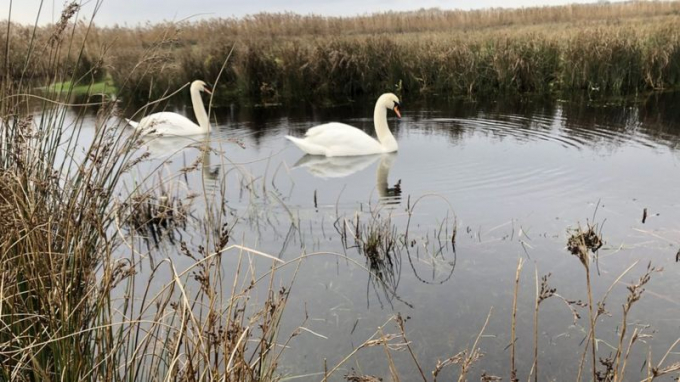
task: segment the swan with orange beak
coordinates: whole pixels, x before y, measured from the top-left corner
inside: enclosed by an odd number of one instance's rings
[[[190,89],[192,104],[196,119],[198,124],[180,114],[172,112],[162,112],[151,114],[143,118],[138,122],[127,119],[128,124],[140,131],[144,135],[169,136],[184,136],[205,134],[209,133],[211,129],[208,116],[200,93],[205,92],[212,95],[210,87],[203,81],[197,80],[192,82]]]
[[[393,110],[399,119],[401,116],[401,105],[397,96],[391,93],[387,93],[380,96],[376,103],[374,111],[374,123],[377,139],[374,138],[357,128],[343,123],[333,122],[324,124],[310,128],[302,138],[285,136],[304,152],[311,155],[321,155],[329,157],[336,156],[349,156],[368,155],[393,152],[398,151],[398,145],[388,126],[387,119],[387,110]]]

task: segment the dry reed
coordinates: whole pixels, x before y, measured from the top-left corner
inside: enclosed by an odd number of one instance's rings
[[[240,259],[232,281],[223,275],[222,254],[231,251],[241,258],[256,256],[275,263],[281,260],[237,245],[231,245],[230,227],[221,205],[206,202],[210,220],[199,219],[199,224],[213,224],[197,246],[176,239],[177,251],[192,264],[182,271],[167,257],[147,270],[142,261],[152,255],[135,250],[138,228],[149,227],[151,235],[185,220],[186,208],[161,179],[155,186],[146,179],[134,179],[151,188],[139,187],[124,193],[123,179],[131,179],[130,170],[147,157],[139,154],[139,136],[122,130],[115,103],[100,95],[88,94],[84,104],[99,108],[91,140],[82,139],[87,129],[79,112],[73,121],[66,119],[69,105],[48,90],[43,97],[31,96],[33,81],[41,72],[32,72],[31,63],[40,58],[48,83],[83,81],[80,71],[68,69],[71,62],[80,67],[91,37],[87,24],[72,22],[79,8],[73,2],[66,7],[49,43],[30,33],[27,43],[39,50],[25,53],[25,66],[16,70],[7,65],[0,97],[0,213],[0,380],[16,381],[59,380],[147,381],[157,379],[187,381],[210,380],[241,381],[269,381],[277,379],[276,371],[281,349],[277,347],[279,325],[290,288],[274,286],[274,271],[260,283],[253,280],[260,275],[248,274]],[[4,36],[5,47],[15,44],[24,34]],[[266,298],[256,302],[250,297],[253,290],[264,290]],[[35,119],[30,106],[37,99],[43,104]],[[134,229],[126,230],[120,224],[128,224]],[[185,171],[199,171],[198,165]]]
[[[212,80],[219,76],[224,59],[234,49],[219,86],[218,102],[240,101],[261,103],[284,102],[342,102],[366,95],[374,96],[390,89],[415,98],[434,95],[442,97],[512,94],[586,93],[592,97],[607,95],[634,95],[644,91],[677,88],[680,84],[680,33],[678,28],[680,5],[676,2],[624,2],[626,3],[529,8],[516,10],[449,11],[433,10],[342,18],[280,14],[261,14],[240,19],[215,19],[124,28],[119,26],[84,29],[73,26],[73,38],[87,41],[75,66],[75,55],[61,51],[56,53],[70,63],[63,68],[68,73],[77,70],[82,82],[99,80],[105,72],[113,79],[122,95],[141,102],[148,101],[197,78]],[[35,28],[14,25],[20,32],[7,39],[0,34],[0,42],[10,47],[5,70],[14,77],[23,70],[35,80],[48,78],[45,61],[50,55],[32,54],[24,61],[29,43],[25,37],[35,30],[36,47],[47,46],[53,27]]]

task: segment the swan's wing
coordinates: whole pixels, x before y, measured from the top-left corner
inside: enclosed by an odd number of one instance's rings
[[[159,112],[147,116],[142,119],[138,125],[142,128],[156,128],[162,126],[183,126],[196,125],[196,124],[184,116],[176,113],[170,112]]]
[[[142,119],[137,126],[138,129],[143,129],[145,134],[166,135],[172,135],[181,136],[201,134],[204,133],[202,128],[184,116],[171,112],[158,112],[150,115]]]
[[[285,137],[292,142],[301,150],[307,154],[314,156],[319,155],[327,155],[327,148],[320,146],[306,140],[308,139],[289,136]]]
[[[365,155],[381,153],[385,150],[378,141],[359,129],[345,124],[333,122],[321,125],[309,129],[303,141],[310,147],[324,149],[324,153],[320,153],[305,151],[311,154],[320,154],[330,156],[344,156]]]
[[[189,147],[196,147],[201,141],[196,139],[184,136],[158,136],[146,135],[142,142],[150,154],[150,158],[154,159],[170,157],[180,152]]]
[[[317,136],[321,134],[332,132],[341,132],[345,131],[350,133],[354,130],[362,131],[354,127],[346,124],[335,122],[331,122],[325,124],[319,125],[311,128],[306,131],[305,137],[312,137]]]

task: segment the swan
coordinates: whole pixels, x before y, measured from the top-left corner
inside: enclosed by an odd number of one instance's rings
[[[139,140],[149,154],[149,158],[155,160],[167,160],[188,148],[200,146],[202,140],[187,136],[165,136],[145,135]]]
[[[210,89],[204,81],[197,80],[192,82],[190,89],[192,103],[198,125],[184,116],[173,112],[161,112],[152,114],[143,118],[138,122],[126,119],[129,125],[138,130],[144,135],[183,136],[206,134],[211,131],[209,120],[201,97],[200,92],[212,93]]]
[[[359,129],[342,123],[334,122],[324,124],[310,128],[305,134],[304,138],[285,136],[304,152],[311,155],[321,155],[329,157],[340,156],[354,156],[387,153],[397,151],[398,147],[396,140],[390,131],[387,121],[387,109],[392,109],[400,119],[400,105],[398,97],[390,92],[380,96],[376,103],[374,111],[374,123],[377,140]]]

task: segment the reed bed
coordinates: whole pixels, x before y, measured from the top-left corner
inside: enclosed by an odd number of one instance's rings
[[[378,15],[392,20],[380,31],[368,32],[346,20],[347,25],[332,26],[328,29],[339,33],[313,32],[319,28],[311,27],[308,33],[286,29],[286,25],[295,24],[298,19],[295,15],[263,16],[244,20],[235,33],[229,20],[214,20],[177,26],[166,25],[167,30],[179,30],[171,48],[164,49],[168,60],[154,80],[159,92],[193,78],[215,78],[220,68],[221,60],[233,48],[234,52],[223,78],[221,93],[227,102],[242,99],[258,103],[288,103],[303,100],[314,102],[342,102],[364,96],[374,96],[388,90],[415,98],[434,96],[442,97],[564,93],[586,93],[593,96],[610,95],[633,95],[644,91],[677,88],[680,78],[679,17],[668,10],[669,4],[661,3],[656,17],[624,17],[607,18],[609,13],[601,13],[603,19],[563,20],[536,16],[535,23],[509,23],[501,21],[492,26],[474,25],[460,28],[455,23],[427,30],[402,28],[395,31],[401,20],[414,21],[408,25],[428,24],[416,14]],[[152,78],[141,72],[135,75],[137,83],[142,79],[151,85]],[[124,61],[111,66],[124,68]],[[112,70],[113,79],[121,77]],[[131,72],[128,66],[121,73]]]
[[[196,245],[178,237],[170,241],[188,265],[180,268],[176,261],[165,256],[155,261],[152,252],[138,249],[135,243],[144,237],[153,238],[156,244],[186,223],[187,197],[166,188],[169,180],[138,179],[132,170],[149,155],[140,152],[140,136],[125,130],[118,116],[118,103],[103,94],[88,94],[79,107],[95,107],[98,111],[94,127],[85,123],[81,112],[72,120],[66,115],[70,105],[52,91],[34,97],[33,79],[39,75],[26,65],[23,70],[3,72],[0,100],[0,381],[40,381],[63,380],[140,381],[163,380],[194,381],[268,381],[276,379],[276,366],[281,349],[277,347],[279,322],[291,287],[275,281],[274,270],[260,274],[252,272],[253,257],[265,257],[268,264],[280,261],[231,242],[229,225],[221,208],[223,193],[211,194],[203,216],[210,215],[210,226]],[[82,71],[93,73],[85,57],[86,42],[67,30],[70,21],[80,10],[75,1],[64,8],[61,23],[53,28],[53,36],[43,44],[34,35],[27,42],[35,48],[22,59],[27,64],[35,57],[45,56],[47,86],[63,81],[82,82]],[[238,259],[227,280],[220,262],[225,252]],[[208,224],[205,218],[196,218],[195,224]],[[78,23],[76,28],[89,28],[87,24]],[[125,192],[124,183],[134,188]],[[200,166],[185,171],[201,171]],[[10,44],[5,40],[6,53]]]
[[[87,40],[77,67],[79,81],[96,81],[106,74],[113,79],[121,94],[141,102],[156,98],[186,82],[199,78],[211,81],[217,78],[226,57],[234,50],[219,83],[218,102],[293,103],[303,100],[319,103],[342,102],[364,96],[374,96],[386,91],[397,91],[414,98],[431,96],[446,97],[522,94],[586,93],[591,96],[632,95],[647,91],[677,88],[680,82],[680,3],[659,1],[529,8],[512,10],[444,11],[435,9],[400,13],[395,12],[346,18],[276,14],[260,14],[239,19],[214,19],[132,27],[92,27],[85,34],[82,26],[66,24],[74,39]],[[26,72],[37,79],[46,77],[41,55],[34,53],[30,60],[22,60],[27,49],[35,51],[52,41],[49,37],[58,26],[35,28],[14,25],[5,71],[13,73]],[[35,34],[36,42],[33,49],[26,39]],[[64,53],[65,62],[73,62],[75,55]],[[73,64],[65,64],[65,70],[74,71]],[[0,33],[0,44],[7,40]]]

